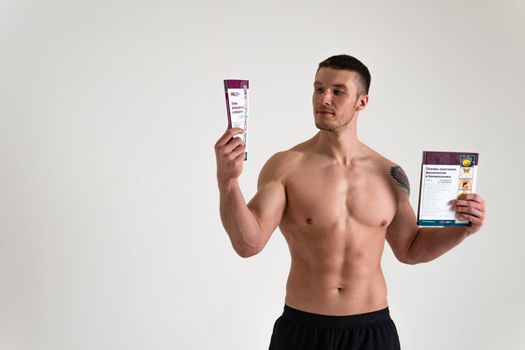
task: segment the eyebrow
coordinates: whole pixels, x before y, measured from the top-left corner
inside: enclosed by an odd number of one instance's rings
[[[347,86],[344,84],[335,84],[331,86],[339,88],[343,88],[347,89]],[[317,81],[315,81],[314,84],[314,86],[323,85],[321,82]]]

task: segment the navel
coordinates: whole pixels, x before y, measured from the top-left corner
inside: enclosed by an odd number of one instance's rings
[[[310,225],[313,224],[313,220],[311,218],[307,218],[306,221],[306,223]]]

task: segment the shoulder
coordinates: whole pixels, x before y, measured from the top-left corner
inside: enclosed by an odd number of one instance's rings
[[[304,160],[308,152],[308,141],[305,141],[294,146],[287,150],[281,151],[274,154],[268,159],[263,169],[267,167],[270,168],[277,168],[282,171],[285,171],[289,169],[293,169],[297,164]]]
[[[392,164],[394,165],[390,166],[389,172],[392,179],[399,187],[405,194],[410,195],[410,185],[409,180],[405,172],[401,166],[396,164]]]
[[[404,193],[408,195],[410,194],[410,187],[409,180],[405,172],[401,166],[397,163],[385,157],[374,150],[370,149],[376,162],[381,169],[381,170],[388,178],[394,186],[393,186],[396,190],[396,192]]]
[[[259,185],[266,182],[275,181],[280,181],[284,182],[285,177],[294,169],[295,169],[304,157],[304,153],[293,148],[285,151],[278,152],[273,155],[267,160],[262,169],[259,176]]]

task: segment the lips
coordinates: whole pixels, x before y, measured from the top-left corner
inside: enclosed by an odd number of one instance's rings
[[[331,111],[323,110],[317,110],[316,113],[317,114],[321,116],[328,116],[335,115],[335,113]]]
[[[316,112],[317,114],[326,115],[334,115],[335,113],[335,112],[332,108],[328,108],[325,106],[317,106]]]

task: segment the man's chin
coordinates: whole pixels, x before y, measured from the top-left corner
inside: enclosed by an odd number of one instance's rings
[[[328,131],[333,131],[337,128],[336,127],[332,125],[328,125],[323,123],[316,122],[315,124],[316,126],[319,130]]]
[[[333,131],[340,130],[345,127],[349,125],[351,123],[352,119],[342,123],[337,123],[322,119],[315,119],[315,123],[316,127],[320,130],[327,131]]]

